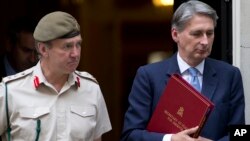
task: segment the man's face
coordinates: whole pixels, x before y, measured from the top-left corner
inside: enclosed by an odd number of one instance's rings
[[[21,32],[19,35],[19,40],[16,44],[16,46],[17,47],[13,48],[15,53],[12,56],[15,61],[14,60],[15,65],[15,69],[18,71],[22,71],[29,68],[33,66],[37,63],[38,59],[35,47],[35,41],[33,37],[32,33],[26,32]]]
[[[80,35],[74,37],[65,39],[58,39],[51,41],[51,45],[47,50],[45,54],[46,55],[43,55],[44,60],[48,66],[49,66],[50,70],[56,72],[60,74],[68,74],[76,70],[77,67],[80,61],[82,39]]]
[[[214,38],[214,23],[212,19],[206,16],[202,15],[195,15],[186,25],[186,26],[183,31],[177,31],[176,29],[172,29],[172,36],[174,40],[177,44],[180,55],[189,65],[194,66],[198,65],[201,61],[210,55]]]

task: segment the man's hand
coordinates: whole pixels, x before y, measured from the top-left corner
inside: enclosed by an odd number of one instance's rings
[[[199,136],[198,139],[198,141],[212,141],[212,140]]]
[[[198,126],[197,126],[189,129],[187,129],[182,131],[176,134],[173,134],[171,138],[171,141],[194,141],[198,139],[190,137],[190,135],[194,133],[198,130]]]
[[[197,138],[192,138],[190,135],[195,133],[198,129],[198,126],[188,129],[182,131],[176,134],[173,134],[171,138],[171,141],[213,141],[211,140],[200,136]]]

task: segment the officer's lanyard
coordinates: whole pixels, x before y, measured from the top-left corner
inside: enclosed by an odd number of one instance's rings
[[[11,141],[11,130],[9,118],[8,101],[8,95],[7,88],[7,84],[5,84],[5,99],[6,109],[7,123],[7,141]],[[35,141],[38,141],[39,139],[41,128],[41,120],[39,119],[37,119],[36,135],[36,137]]]
[[[9,118],[8,103],[8,95],[7,88],[7,84],[5,84],[5,99],[6,109],[7,123],[7,127],[8,125],[7,129],[7,133],[8,137],[7,140],[10,141],[11,141],[11,131]]]

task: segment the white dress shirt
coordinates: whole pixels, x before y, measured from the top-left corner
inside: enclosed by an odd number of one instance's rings
[[[192,81],[191,80],[191,77],[190,72],[189,74],[187,70],[192,66],[189,66],[180,56],[178,51],[177,56],[177,61],[179,68],[181,74],[184,79],[188,82]],[[202,87],[203,73],[204,69],[204,65],[205,61],[203,60],[201,63],[194,67],[199,71],[198,76],[198,77],[200,84],[201,89]],[[171,138],[173,134],[165,134],[163,138],[163,141],[171,141]]]

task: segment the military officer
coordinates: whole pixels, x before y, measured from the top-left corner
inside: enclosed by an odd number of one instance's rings
[[[68,13],[57,11],[46,15],[41,19],[37,25],[33,35],[36,41],[36,48],[39,54],[40,59],[36,66],[12,76],[5,77],[0,85],[0,135],[4,135],[3,141],[9,140],[16,141],[22,140],[29,141],[33,141],[37,140],[44,141],[100,141],[103,134],[111,130],[111,125],[104,98],[99,85],[94,77],[87,72],[75,71],[80,61],[82,39],[80,32],[80,26],[74,17]]]

